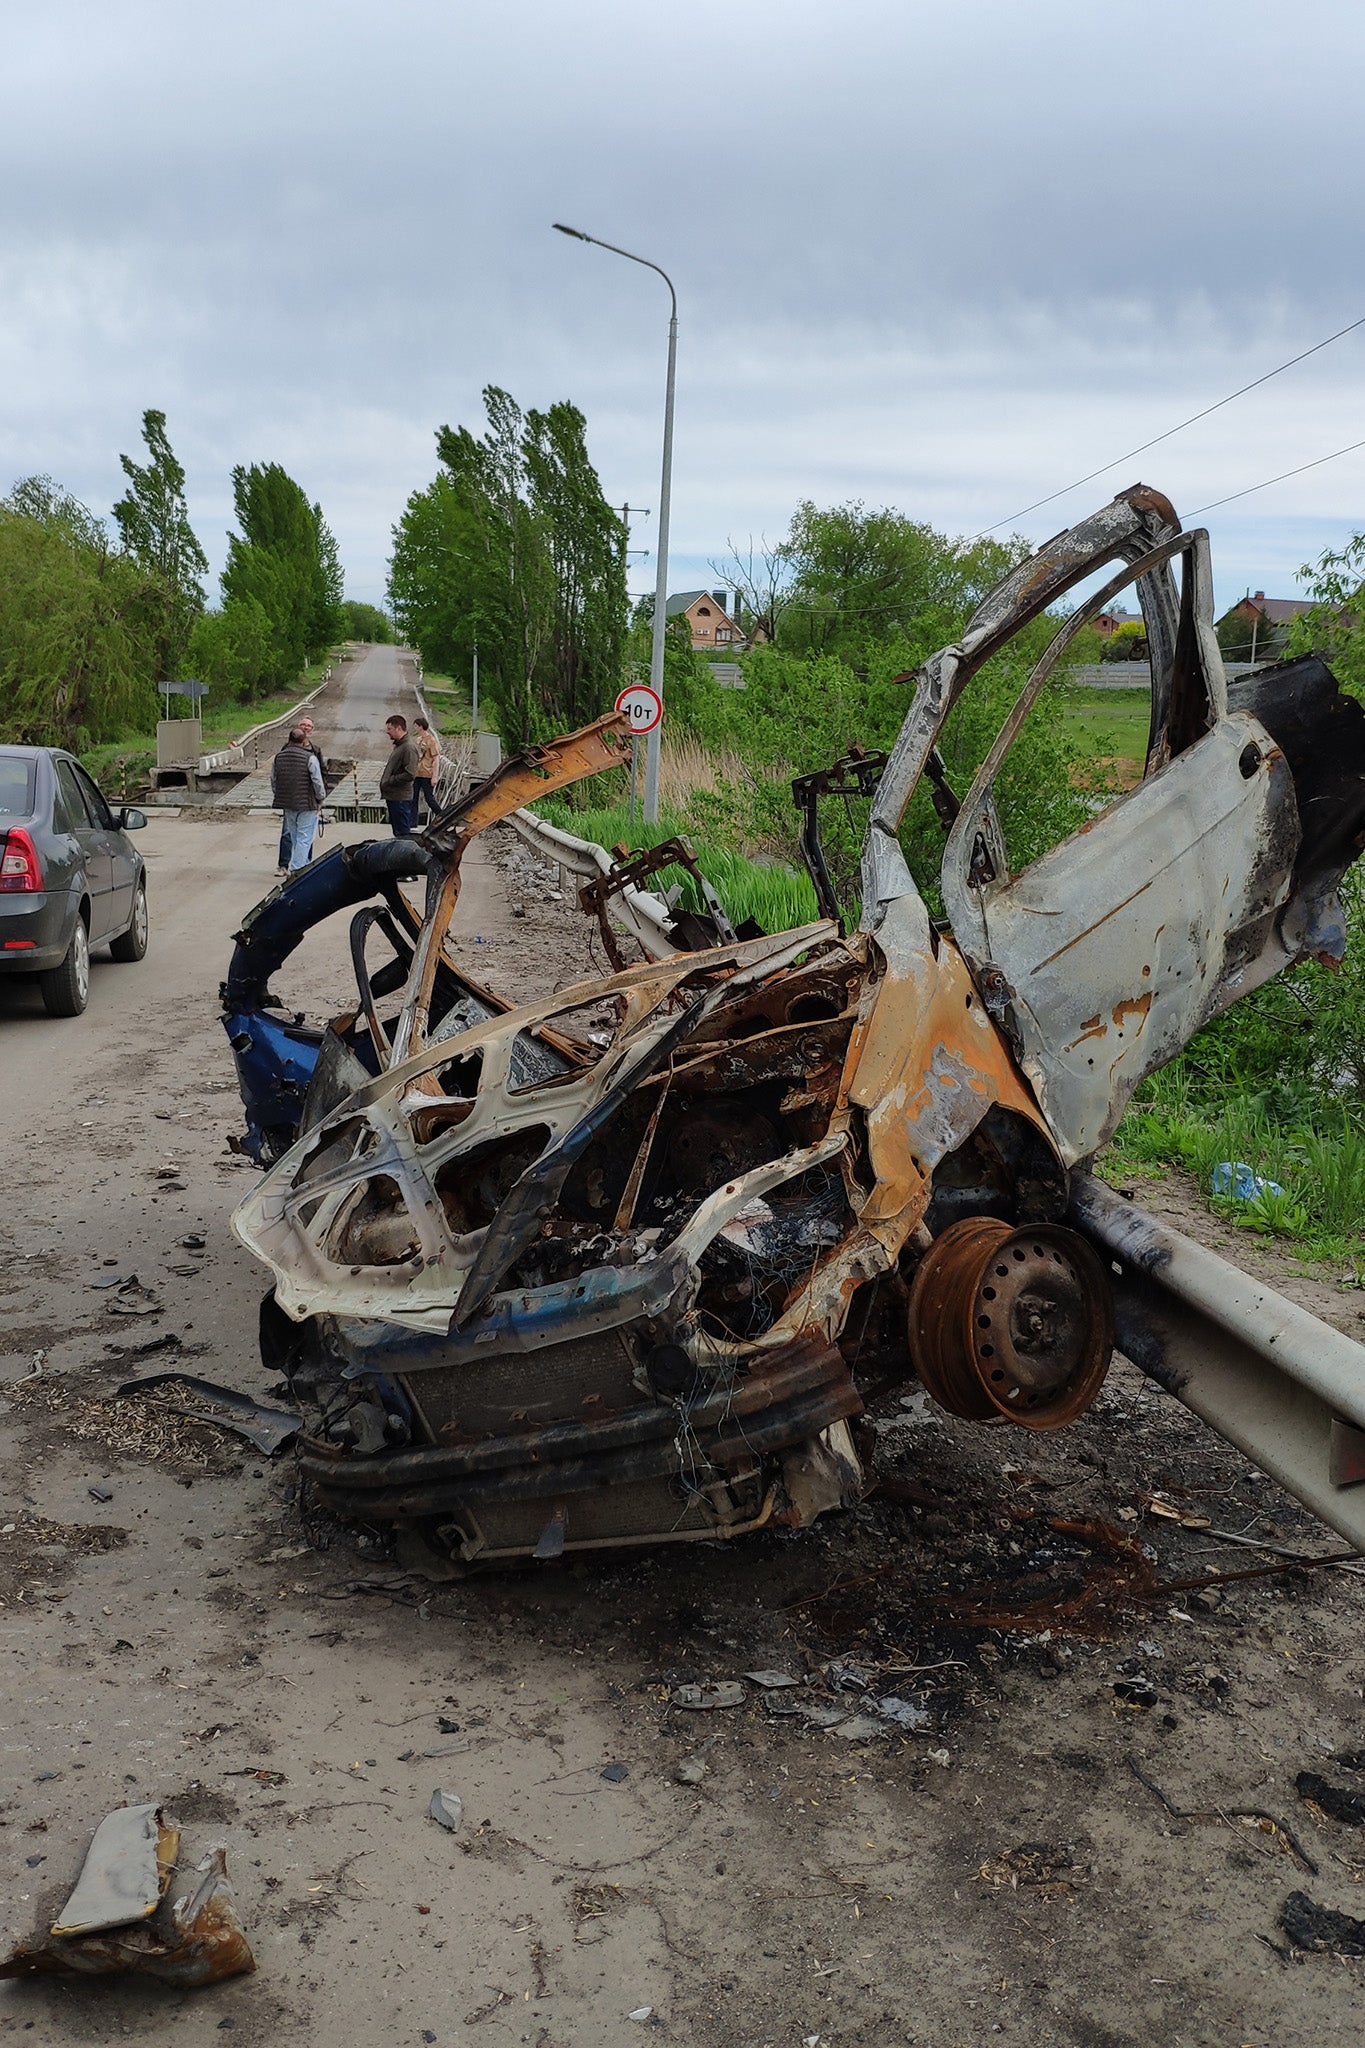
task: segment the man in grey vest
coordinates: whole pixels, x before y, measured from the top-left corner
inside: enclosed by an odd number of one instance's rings
[[[291,835],[282,820],[277,869],[280,878],[284,877],[290,868],[291,852]],[[323,757],[320,749],[312,739],[315,723],[311,716],[304,715],[298,722],[298,729],[303,733],[305,744],[318,761],[319,769],[323,768]]]
[[[287,742],[275,756],[272,765],[272,799],[274,806],[282,811],[282,827],[289,840],[288,874],[296,873],[309,862],[320,809],[325,797],[325,787],[317,754],[308,744],[306,735],[300,725],[290,729]]]

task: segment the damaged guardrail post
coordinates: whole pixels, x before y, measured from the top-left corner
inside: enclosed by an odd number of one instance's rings
[[[1349,1541],[1365,1551],[1365,1546],[1365,1423],[1365,1347],[1127,1200],[1088,1174],[1073,1177],[1069,1219],[1111,1256],[1118,1347],[1135,1365],[1235,1445]]]

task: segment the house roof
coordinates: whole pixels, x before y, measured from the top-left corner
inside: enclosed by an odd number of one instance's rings
[[[1299,616],[1313,609],[1313,600],[1267,598],[1259,594],[1251,601],[1269,623],[1277,625],[1290,623]]]
[[[698,589],[668,596],[666,603],[666,616],[673,616],[685,612],[699,599],[706,599],[714,605],[716,601],[714,592],[707,589]],[[724,611],[723,605],[717,608]],[[730,617],[727,611],[724,616]]]

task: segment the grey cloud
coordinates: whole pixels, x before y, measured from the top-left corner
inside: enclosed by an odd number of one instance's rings
[[[563,217],[666,262],[683,294],[675,528],[680,567],[694,575],[731,533],[782,529],[796,496],[887,498],[954,530],[974,530],[1180,417],[1349,318],[1361,153],[1357,102],[1365,18],[1338,5],[1156,1],[1137,16],[1064,0],[819,4],[685,4],[650,12],[620,0],[516,0],[497,6],[242,3],[231,9],[57,3],[10,24],[7,120],[0,141],[0,440],[10,474],[43,467],[106,508],[145,404],[165,407],[209,551],[220,561],[233,461],[284,460],[329,510],[356,594],[379,595],[391,521],[433,467],[431,432],[441,420],[476,417],[481,384],[501,382],[530,404],[568,395],[583,405],[608,493],[655,504],[665,296],[656,279],[548,232]],[[1350,342],[1136,466],[1196,504],[1350,440],[1362,355]],[[1231,511],[1218,529],[1227,586],[1276,574],[1347,530],[1365,471],[1356,457]],[[1042,535],[1083,507],[1067,499],[1027,526]]]

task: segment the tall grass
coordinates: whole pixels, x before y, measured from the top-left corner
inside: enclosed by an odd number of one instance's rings
[[[1192,1098],[1176,1064],[1151,1080],[1120,1123],[1105,1168],[1112,1178],[1134,1169],[1176,1167],[1190,1174],[1211,1206],[1229,1220],[1265,1234],[1300,1240],[1309,1256],[1359,1259],[1365,1234],[1365,1132],[1338,1107],[1270,1094],[1203,1104]],[[1246,1164],[1262,1180],[1276,1183],[1284,1192],[1263,1191],[1249,1201],[1213,1191],[1214,1172],[1222,1162]]]
[[[730,746],[707,746],[697,735],[683,728],[665,736],[661,750],[660,773],[660,802],[684,811],[699,791],[709,795],[768,783],[777,786],[783,801],[790,804],[788,785],[791,771],[779,765],[754,766]]]
[[[627,805],[576,810],[560,798],[548,798],[534,807],[551,824],[610,849],[623,842],[634,851],[651,847],[682,833],[692,838],[698,865],[736,925],[754,919],[765,931],[780,932],[814,921],[821,915],[810,877],[785,865],[757,862],[730,848],[700,843],[683,812],[663,805],[656,825],[646,825],[637,814],[632,825]],[[679,866],[662,870],[657,885],[665,890],[679,885],[683,906],[700,912],[706,908],[686,870]]]

